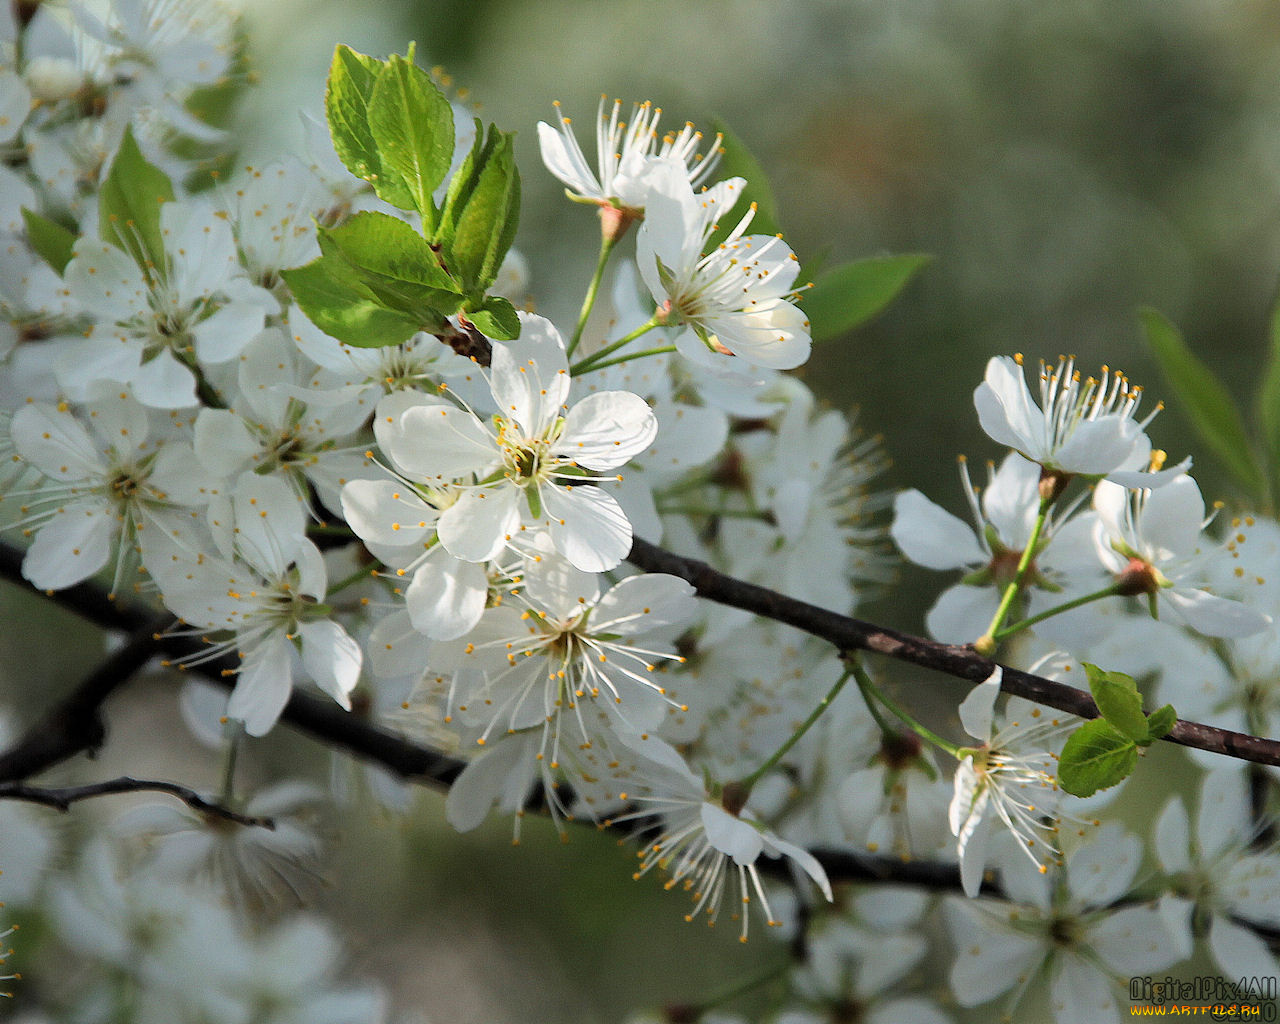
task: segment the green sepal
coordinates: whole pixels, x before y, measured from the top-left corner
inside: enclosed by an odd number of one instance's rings
[[[1202,440],[1251,497],[1260,498],[1264,493],[1264,474],[1257,461],[1240,413],[1228,391],[1210,369],[1191,352],[1177,328],[1159,312],[1151,308],[1142,308],[1138,312],[1143,334],[1179,404]]]
[[[350,266],[339,258],[322,257],[307,265],[283,271],[282,275],[288,285],[297,304],[319,329],[338,340],[357,347],[369,348],[400,344],[419,330],[427,329],[418,317],[386,307],[365,289]]]
[[[421,216],[424,233],[429,236],[434,233],[439,215],[432,195],[448,173],[454,148],[454,127],[452,106],[428,74],[403,57],[393,54],[377,75],[368,100],[368,126],[378,153],[384,175],[393,174],[409,193],[411,205]]]
[[[535,519],[541,518],[543,514],[543,508],[539,492],[537,486],[530,486],[523,489],[531,515]]]
[[[335,152],[353,175],[370,183],[378,196],[388,203],[403,209],[413,209],[413,196],[408,186],[393,169],[386,167],[369,123],[369,106],[377,79],[388,64],[383,61],[359,53],[340,43],[335,50],[326,87],[325,103],[326,115]]]
[[[26,229],[27,239],[32,249],[60,276],[73,255],[73,249],[78,235],[61,224],[23,207],[21,211]]]
[[[495,280],[503,259],[514,240],[519,220],[521,181],[515,162],[512,133],[501,132],[492,124],[485,133],[477,119],[475,143],[451,181],[441,214],[437,240],[442,244],[447,264],[468,293],[482,295]]]
[[[1087,797],[1100,790],[1109,788],[1121,782],[1131,774],[1137,763],[1137,744],[1104,719],[1095,719],[1085,723],[1073,732],[1065,744],[1058,763],[1058,781],[1064,791],[1078,797]]]
[[[808,289],[802,293],[801,304],[809,320],[813,342],[822,342],[842,335],[867,322],[887,308],[918,272],[933,259],[929,254],[901,254],[860,260],[840,265],[826,272]]]
[[[519,336],[521,325],[515,309],[509,301],[499,296],[489,296],[479,309],[464,314],[474,327],[491,340],[505,341],[514,340]]]
[[[151,272],[165,267],[164,245],[160,224],[160,206],[174,199],[173,187],[167,175],[145,159],[135,141],[131,127],[127,125],[117,152],[98,193],[99,233],[101,239],[127,252],[144,271]]]
[[[1147,719],[1148,733],[1148,743],[1162,738],[1170,732],[1178,720],[1178,715],[1172,705],[1166,704],[1149,715]]]
[[[1101,715],[1120,732],[1137,743],[1147,742],[1149,736],[1147,719],[1142,710],[1142,699],[1135,682],[1131,677],[1122,673],[1105,671],[1090,663],[1082,663],[1088,677],[1089,687]]]

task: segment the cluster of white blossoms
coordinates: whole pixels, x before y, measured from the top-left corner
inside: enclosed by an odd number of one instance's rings
[[[188,645],[165,664],[187,672],[182,708],[195,740],[225,749],[228,768],[219,800],[240,815],[274,817],[270,834],[213,813],[137,808],[61,876],[42,862],[22,876],[67,948],[91,963],[42,1021],[387,1021],[383,995],[334,981],[337,941],[318,919],[271,917],[278,896],[305,896],[323,851],[308,814],[332,797],[409,811],[402,785],[335,767],[331,793],[298,779],[247,794],[235,784],[235,751],[274,732],[295,693],[315,691],[340,709],[464,759],[447,799],[447,820],[461,831],[541,805],[567,833],[581,819],[637,838],[636,878],[658,876],[689,899],[688,914],[747,938],[753,916],[789,941],[798,958],[770,1022],[949,1020],[948,1006],[1049,998],[1058,1021],[1118,1019],[1123,977],[1174,969],[1204,935],[1223,973],[1280,974],[1253,926],[1280,927],[1280,867],[1250,834],[1242,771],[1219,765],[1206,785],[1194,844],[1183,802],[1171,801],[1155,828],[1160,871],[1139,879],[1141,844],[1092,799],[1066,795],[1057,769],[1077,720],[1023,700],[1000,709],[1001,667],[957,705],[957,720],[927,727],[859,662],[793,627],[699,599],[686,579],[627,565],[639,539],[844,616],[894,577],[890,537],[910,563],[959,573],[927,617],[933,636],[1083,686],[1086,662],[1148,680],[1183,713],[1265,733],[1278,715],[1275,633],[1280,526],[1254,519],[1217,541],[1188,462],[1164,469],[1136,388],[1120,373],[1083,378],[1070,358],[1042,368],[1038,404],[1016,359],[993,358],[973,399],[984,430],[1009,451],[981,493],[961,471],[971,525],[911,489],[891,498],[872,489],[887,460],[794,375],[812,345],[795,254],[778,234],[751,234],[750,182],[718,172],[721,147],[689,126],[661,135],[657,108],[601,101],[593,167],[567,117],[537,127],[545,167],[600,217],[601,256],[577,325],[557,325],[533,311],[513,218],[480,227],[479,212],[511,202],[499,139],[454,104],[452,122],[418,127],[452,158],[435,178],[395,150],[353,150],[351,117],[395,118],[380,73],[433,89],[400,57],[384,64],[340,48],[330,92],[360,99],[330,114],[338,146],[319,141],[314,159],[221,171],[225,137],[196,114],[200,90],[236,88],[237,25],[213,3],[119,0],[109,5],[11,4],[0,15],[0,518],[31,585],[50,594],[88,582],[172,616],[162,639]],[[947,899],[951,989],[920,974],[932,899],[920,891],[850,890],[823,865],[929,860],[971,899]],[[0,869],[17,862],[57,840],[7,816],[0,824]],[[668,1020],[730,1020],[693,1004]],[[1129,748],[1150,742],[1140,707]],[[221,690],[191,678],[213,665]]]

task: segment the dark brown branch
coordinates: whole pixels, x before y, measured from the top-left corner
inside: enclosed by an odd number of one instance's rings
[[[208,647],[195,637],[162,633],[157,627],[173,620],[137,603],[110,599],[106,589],[94,583],[85,583],[45,596],[105,629],[132,629],[131,638],[33,726],[7,751],[0,754],[0,782],[23,780],[83,752],[97,749],[105,737],[100,711],[102,703],[153,656],[164,655],[175,660],[189,655],[206,653]],[[341,709],[335,703],[295,690],[286,706],[281,718],[326,744],[379,764],[401,777],[447,788],[464,766],[464,762],[412,743],[397,734]],[[228,655],[190,669],[226,690],[234,686],[234,676],[223,673],[238,668],[239,660]],[[22,550],[0,541],[0,576],[25,586],[21,576]]]
[[[101,705],[119,686],[144,666],[158,652],[152,637],[157,628],[167,617],[155,619],[130,635],[128,640],[87,676],[36,724],[10,749],[0,754],[0,782],[25,779],[77,752],[95,752],[105,740],[105,727],[100,714]]]
[[[943,644],[845,616],[723,574],[703,562],[676,555],[636,537],[627,560],[642,570],[677,575],[692,584],[700,596],[796,627],[833,644],[841,653],[856,650],[870,651],[976,683],[986,679],[997,665],[967,646]],[[1183,720],[1164,738],[1176,743],[1263,764],[1280,765],[1280,742]],[[1098,711],[1090,695],[1073,687],[1006,666],[1003,671],[1002,691],[1085,718],[1097,717]]]
[[[45,805],[66,812],[72,804],[81,800],[122,793],[150,791],[166,793],[175,796],[200,814],[230,821],[245,826],[261,827],[274,830],[275,824],[272,818],[243,815],[222,805],[204,798],[188,787],[165,781],[136,779],[129,777],[119,777],[115,779],[73,787],[55,788],[32,787],[18,782],[0,782],[0,799],[13,799]]]
[[[975,681],[986,678],[994,664],[966,648],[939,644],[851,619],[720,574],[702,563],[680,557],[637,539],[629,559],[641,568],[683,576],[705,597],[772,617],[829,640],[841,650],[867,649]],[[446,791],[465,764],[342,710],[330,701],[295,691],[283,712],[282,720],[321,741],[378,764],[406,780],[427,783]],[[940,891],[960,891],[959,874],[955,865],[849,853],[835,850],[816,850],[815,854],[833,882],[910,884]],[[205,649],[199,641],[190,637],[144,635],[138,624],[155,621],[151,609],[109,600],[105,589],[93,584],[83,584],[50,597],[104,628],[133,627],[140,651],[148,646],[176,658]],[[1006,689],[1088,718],[1097,714],[1090,697],[1070,687],[1006,668]],[[76,729],[61,729],[58,741],[39,746],[30,732],[0,762],[6,765],[16,750],[40,751],[43,761],[29,755],[26,760],[31,774],[89,748],[75,745]],[[1184,743],[1231,754],[1221,737],[1239,735],[1182,721],[1177,728],[1188,731]],[[0,542],[0,576],[19,582],[22,551]],[[114,687],[95,690],[85,682],[67,698],[77,713],[98,712],[89,698],[91,692],[105,697]],[[236,665],[232,657],[191,668],[226,689],[233,685],[233,677],[223,677],[222,670]],[[781,878],[787,869],[782,861],[761,861],[761,869],[771,873],[771,864]],[[983,894],[1001,896],[1000,888],[984,883]],[[1241,740],[1276,746],[1250,736]],[[93,675],[109,676],[105,665]],[[1205,743],[1195,742],[1203,730]],[[1245,758],[1271,763],[1265,757]]]

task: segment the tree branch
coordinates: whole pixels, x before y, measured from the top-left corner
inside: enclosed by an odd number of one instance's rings
[[[243,815],[224,806],[206,799],[190,788],[171,782],[155,780],[141,780],[125,776],[96,783],[64,788],[39,788],[16,782],[0,782],[0,798],[15,799],[45,805],[66,812],[72,803],[100,796],[130,792],[155,791],[173,795],[201,814],[231,821],[241,825],[275,829],[273,818]]]
[[[997,665],[968,646],[943,644],[845,616],[721,573],[706,563],[676,555],[636,537],[627,561],[646,571],[675,574],[692,584],[700,596],[796,627],[834,645],[839,651],[866,650],[976,683],[986,679]],[[1165,739],[1179,744],[1258,763],[1280,766],[1280,742],[1181,719]],[[1007,666],[1003,668],[1002,691],[1084,718],[1098,717],[1097,708],[1088,692]]]
[[[646,571],[668,572],[688,580],[702,596],[794,625],[834,644],[841,651],[865,649],[973,681],[985,679],[995,664],[965,647],[941,644],[849,618],[721,574],[704,563],[679,556],[636,539],[629,560]],[[134,628],[134,637],[0,758],[0,767],[10,772],[20,763],[30,775],[99,744],[102,738],[98,706],[116,687],[105,685],[113,658],[116,674],[127,669],[126,648],[179,657],[205,649],[196,638],[158,634],[138,624],[156,622],[151,609],[110,600],[104,587],[88,583],[46,596],[106,629]],[[424,783],[446,791],[466,764],[342,710],[331,701],[294,691],[281,719],[317,739],[384,767],[405,780]],[[959,872],[956,865],[820,849],[813,851],[833,882],[908,884],[940,891],[960,891]],[[1280,763],[1279,743],[1182,721],[1175,730],[1184,744],[1263,763]],[[1005,668],[1005,690],[1088,718],[1097,714],[1089,695],[1053,681]],[[221,670],[234,667],[238,660],[227,656],[192,668],[225,690],[234,686],[234,677],[224,677]],[[20,583],[21,550],[0,541],[0,577]],[[92,716],[99,729],[57,727],[43,741],[35,736],[61,715]],[[0,796],[22,797],[23,787],[12,781],[0,785]],[[182,798],[184,787],[158,782],[152,785]],[[763,861],[762,870],[784,874],[783,861]],[[117,780],[103,785],[142,788],[135,780]],[[983,894],[1001,896],[1000,888],[984,882]],[[76,791],[30,790],[56,794]],[[103,685],[89,685],[96,676]],[[92,734],[93,744],[81,742]]]

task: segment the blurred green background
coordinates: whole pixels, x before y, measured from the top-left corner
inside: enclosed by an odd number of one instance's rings
[[[1000,454],[978,429],[970,397],[991,354],[1024,352],[1030,363],[1074,352],[1086,373],[1105,362],[1147,388],[1149,408],[1167,391],[1138,340],[1134,309],[1146,303],[1165,312],[1239,396],[1251,396],[1262,361],[1280,256],[1280,8],[1273,0],[792,0],[543,0],[387,0],[356,6],[336,0],[247,2],[261,85],[243,131],[246,160],[301,150],[294,109],[320,112],[328,59],[338,41],[380,56],[418,40],[420,62],[443,65],[488,120],[518,131],[525,203],[517,245],[528,257],[539,311],[570,324],[596,254],[597,225],[590,211],[569,205],[538,159],[535,122],[551,117],[553,99],[586,128],[601,94],[661,104],[666,126],[724,118],[753,150],[771,178],[786,236],[803,262],[913,251],[936,257],[887,314],[851,336],[819,347],[803,374],[824,400],[879,434],[894,462],[884,486],[918,488],[963,515],[954,461],[961,451],[977,462]],[[460,839],[443,824],[440,798],[424,796],[422,819],[407,827],[376,815],[337,822],[342,852],[329,899],[349,924],[356,972],[368,967],[393,982],[404,1005],[451,1024],[620,1020],[628,1007],[687,997],[747,975],[783,952],[763,939],[741,949],[732,934],[682,925],[683,904],[652,879],[630,882],[627,853],[584,828],[563,848],[546,822],[526,821],[525,842],[512,850],[507,821]],[[1232,498],[1228,479],[1199,452],[1177,410],[1169,409],[1150,432],[1175,460],[1192,453],[1206,497]],[[917,573],[899,595],[868,613],[916,630],[933,580]],[[5,662],[21,665],[31,654],[11,636]],[[301,740],[290,758],[318,755]]]
[[[334,41],[381,53],[418,39],[422,61],[443,65],[489,120],[518,131],[526,198],[518,246],[530,256],[540,311],[569,322],[594,259],[596,224],[588,211],[568,206],[537,158],[535,122],[551,117],[556,98],[588,133],[600,94],[663,106],[665,125],[725,119],[755,152],[772,180],[785,234],[804,262],[911,250],[937,257],[886,316],[851,337],[819,348],[803,374],[825,399],[838,408],[861,407],[861,424],[886,436],[895,486],[920,486],[946,505],[961,507],[951,461],[960,451],[979,461],[999,454],[978,432],[969,398],[990,355],[1022,351],[1034,363],[1076,353],[1085,373],[1105,362],[1146,387],[1148,408],[1167,391],[1140,345],[1133,310],[1144,303],[1164,311],[1239,395],[1252,395],[1280,260],[1280,7],[1269,0],[1069,0],[1043,5],[1017,0],[708,0],[549,0],[535,4],[498,0],[383,0],[378,18],[351,16],[343,3],[281,3],[253,12],[300,60],[262,62],[264,79],[287,75],[313,110]],[[1175,461],[1193,448],[1191,435],[1171,410],[1151,432]],[[1231,498],[1230,487],[1205,456],[1196,467],[1207,497]]]

